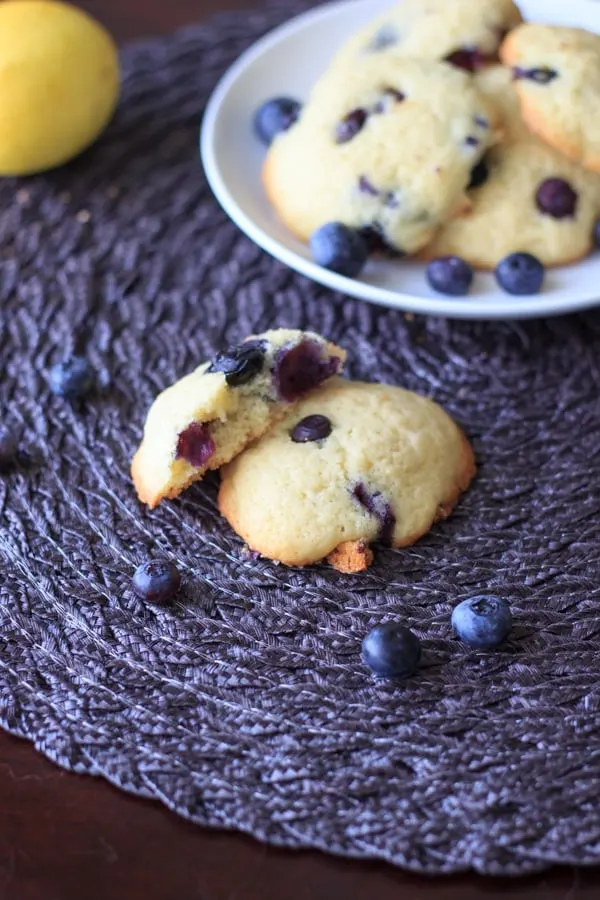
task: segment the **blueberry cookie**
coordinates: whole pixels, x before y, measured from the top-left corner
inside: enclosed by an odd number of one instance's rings
[[[429,241],[441,223],[464,208],[467,200],[465,191],[473,169],[497,136],[491,113],[469,75],[446,64],[424,60],[407,60],[388,56],[363,59],[353,73],[330,69],[315,87],[297,123],[275,139],[265,160],[263,179],[268,196],[282,221],[303,241],[324,224],[336,221],[363,231],[374,249],[389,249],[403,253],[413,253]]]
[[[222,470],[219,508],[232,526],[254,551],[289,565],[306,565],[326,558],[342,572],[363,571],[372,561],[371,542],[396,547],[409,545],[425,533],[436,520],[446,517],[473,477],[475,466],[472,450],[462,432],[439,406],[423,397],[396,387],[335,379],[301,403],[293,411]]]
[[[201,366],[161,393],[150,408],[145,425],[143,440],[132,462],[132,476],[139,499],[154,508],[162,499],[176,497],[188,486],[201,478],[207,470],[216,469],[233,458],[251,441],[262,435],[272,423],[283,417],[298,400],[340,371],[345,358],[345,352],[314,333],[280,329],[252,337]]]
[[[518,98],[512,83],[510,70],[497,66],[479,74],[476,78],[480,88],[496,105],[505,122],[505,142],[491,149],[476,173],[470,195],[472,203],[470,212],[445,224],[422,254],[427,260],[442,256],[459,256],[479,268],[494,268],[504,257],[517,252],[531,253],[547,266],[557,266],[583,258],[592,250],[594,224],[600,212],[600,176],[582,168],[529,132],[520,115]]]
[[[532,24],[521,26],[510,34],[501,47],[501,57],[504,63],[512,68],[523,118],[530,130],[567,156],[593,171],[600,172],[600,119],[597,108],[600,91],[600,36],[580,29]]]
[[[512,0],[404,0],[384,13],[354,36],[344,45],[335,59],[334,64],[358,61],[366,55],[389,54],[394,56],[444,60],[469,71],[475,71],[496,59],[499,47],[507,33],[522,22],[521,14]]]

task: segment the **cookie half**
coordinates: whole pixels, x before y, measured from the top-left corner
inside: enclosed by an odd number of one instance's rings
[[[364,56],[382,54],[448,61],[469,71],[475,71],[497,59],[498,50],[506,34],[522,22],[520,11],[512,0],[486,0],[482,3],[475,0],[403,0],[379,16],[347,41],[334,60],[334,66],[341,62],[358,61]]]
[[[221,470],[219,508],[235,530],[255,552],[288,565],[301,566],[326,558],[340,571],[353,572],[366,568],[371,560],[371,542],[397,547],[413,544],[437,520],[447,516],[475,473],[474,455],[464,435],[442,408],[426,398],[396,387],[335,379],[318,392],[302,401],[288,416]]]
[[[479,87],[495,105],[504,122],[505,141],[490,150],[479,170],[476,185],[469,193],[471,208],[467,213],[445,224],[421,254],[425,260],[447,255],[458,255],[478,268],[492,269],[506,256],[515,252],[528,252],[540,259],[547,266],[556,266],[576,261],[586,256],[594,245],[593,230],[600,211],[600,176],[583,168],[529,132],[520,114],[519,102],[509,69],[498,66],[480,73],[476,78]]]
[[[468,202],[465,193],[472,170],[497,137],[493,115],[469,75],[441,62],[386,57],[365,59],[348,71],[338,69],[327,72],[315,87],[297,123],[274,140],[264,163],[263,180],[269,199],[284,223],[305,242],[317,228],[334,220],[364,231],[377,249],[390,249],[399,253],[413,253],[429,241],[441,223],[463,209]]]
[[[305,395],[339,372],[345,359],[345,351],[312,332],[280,329],[254,336],[203,365],[168,388],[157,397],[148,414],[142,442],[132,462],[132,477],[139,499],[153,508],[164,498],[174,498],[192,483],[201,479],[206,471],[216,469],[228,462],[250,442],[259,437]]]
[[[503,43],[500,53],[502,61],[512,68],[523,117],[529,129],[565,155],[595,172],[600,172],[600,120],[597,107],[600,94],[600,36],[581,29],[535,24],[525,24],[514,30]]]

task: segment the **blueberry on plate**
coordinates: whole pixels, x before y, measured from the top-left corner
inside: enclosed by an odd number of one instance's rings
[[[421,656],[421,647],[419,639],[410,629],[396,622],[389,622],[373,628],[364,638],[362,644],[362,658],[364,662],[376,675],[391,678],[405,678],[417,672]]]
[[[451,618],[452,626],[458,637],[463,641],[473,647],[481,649],[491,649],[496,647],[506,639],[512,627],[512,616],[508,602],[502,597],[481,595],[463,601],[454,608]]]
[[[463,296],[467,294],[471,286],[474,275],[472,267],[464,260],[455,256],[445,256],[432,261],[427,265],[426,276],[431,287],[439,293],[452,296]]]
[[[95,382],[95,373],[87,359],[80,356],[73,356],[51,368],[49,380],[50,388],[54,394],[71,401],[81,399],[93,389]]]
[[[6,426],[0,425],[0,471],[6,470],[16,462],[18,451],[18,439],[16,434],[13,430]]]
[[[349,277],[356,277],[363,269],[367,261],[369,251],[367,241],[359,232],[339,222],[332,222],[324,225],[315,231],[310,238],[310,247],[314,260],[318,265],[342,275]]]
[[[175,565],[167,561],[153,560],[140,565],[136,570],[133,577],[133,590],[139,598],[147,602],[161,605],[170,602],[176,595],[180,586],[180,573]]]
[[[301,109],[301,104],[295,99],[288,97],[277,97],[267,101],[261,105],[254,115],[253,123],[254,131],[263,144],[269,146],[278,134],[287,130],[295,123],[299,116]]]
[[[515,295],[530,295],[539,293],[543,284],[545,273],[544,267],[540,260],[528,253],[513,253],[503,259],[498,265],[495,272],[496,278],[501,288],[508,293]]]

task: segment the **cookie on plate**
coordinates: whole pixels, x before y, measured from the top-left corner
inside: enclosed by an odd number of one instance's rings
[[[396,547],[409,545],[425,533],[436,520],[446,517],[473,477],[475,466],[470,444],[449,416],[435,402],[397,387],[348,381],[337,378],[300,403],[292,412],[223,469],[218,507],[236,531],[252,549],[269,558],[300,567],[327,558],[340,571],[353,572],[367,568],[372,559],[371,542]]]
[[[386,247],[401,253],[413,253],[429,241],[441,223],[464,208],[467,201],[465,191],[473,169],[486,151],[498,138],[493,117],[469,75],[444,63],[384,57],[365,58],[351,71],[329,70],[315,86],[299,120],[286,132],[279,135],[271,145],[264,164],[263,179],[269,199],[285,225],[305,242],[317,228],[333,220],[364,231],[378,248]]]
[[[508,36],[501,48],[501,60],[512,68],[523,117],[530,130],[567,156],[596,172],[600,172],[600,119],[597,108],[600,91],[600,36],[581,29],[535,24],[527,24],[519,27]]]
[[[132,476],[139,499],[154,508],[163,498],[175,498],[188,486],[201,478],[207,470],[216,469],[233,458],[251,441],[262,435],[272,423],[283,417],[298,400],[340,371],[345,358],[345,351],[314,333],[281,329],[251,337],[206,363],[165,390],[157,397],[148,414],[142,442],[132,462]]]
[[[600,213],[600,176],[584,169],[530,133],[520,115],[518,99],[509,70],[498,65],[475,76],[479,87],[495,104],[505,123],[505,141],[491,149],[476,174],[470,197],[473,205],[468,213],[445,224],[421,254],[426,260],[448,255],[460,256],[478,268],[493,268],[508,254],[527,251],[548,266],[562,265],[585,257],[592,250],[594,225]]]
[[[497,59],[498,49],[507,33],[522,22],[520,11],[512,0],[418,0],[404,0],[392,7],[349,39],[336,56],[333,65],[358,61],[365,56],[376,54],[389,54],[394,56],[446,60],[469,71],[474,71]]]

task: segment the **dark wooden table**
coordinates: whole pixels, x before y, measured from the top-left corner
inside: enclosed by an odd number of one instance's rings
[[[346,862],[317,853],[293,853],[274,850],[237,835],[203,831],[175,817],[159,805],[129,797],[99,780],[68,774],[50,764],[27,744],[0,733],[0,900],[178,900],[405,900],[470,900],[475,897],[497,898],[507,896],[537,900],[580,900],[600,897],[600,871],[556,870],[546,875],[517,880],[483,879],[473,875],[431,880],[402,873],[382,864]],[[257,0],[84,0],[79,4],[97,16],[121,40],[162,32],[204,17],[214,10],[249,5]]]

